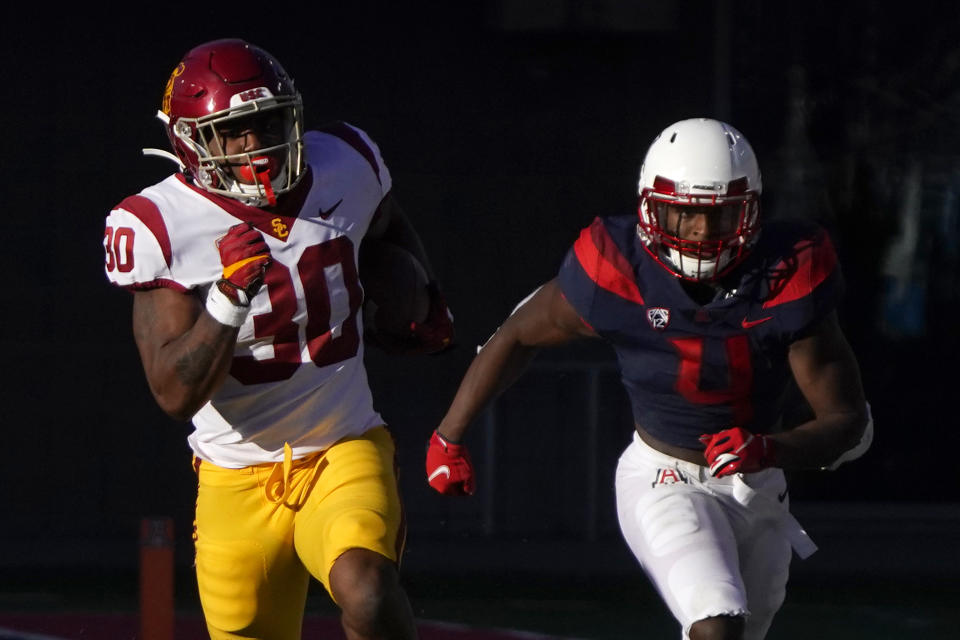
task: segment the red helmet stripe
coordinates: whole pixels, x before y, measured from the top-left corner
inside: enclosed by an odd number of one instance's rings
[[[816,238],[802,240],[795,245],[796,263],[781,262],[772,271],[781,278],[771,286],[772,297],[762,304],[764,309],[773,307],[805,297],[830,276],[837,264],[837,257],[830,238],[824,230],[820,230]]]
[[[595,218],[592,224],[582,231],[573,248],[580,264],[590,278],[599,286],[623,298],[640,304],[644,302],[635,280],[633,270],[628,260],[624,257],[599,218]]]
[[[653,191],[663,194],[672,195],[676,195],[676,183],[673,181],[658,175],[654,178]]]

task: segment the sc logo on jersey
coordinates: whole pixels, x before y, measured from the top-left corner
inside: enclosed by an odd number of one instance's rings
[[[277,238],[282,239],[289,236],[288,227],[281,218],[278,217],[271,220],[271,224],[273,229],[274,234]]]
[[[660,331],[665,330],[669,324],[670,318],[670,313],[669,309],[660,307],[652,307],[647,310],[647,319],[653,329]]]

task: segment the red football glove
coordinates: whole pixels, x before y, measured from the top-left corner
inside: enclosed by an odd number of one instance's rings
[[[248,306],[252,297],[261,289],[266,269],[271,261],[270,251],[261,233],[249,223],[241,223],[230,228],[226,234],[216,241],[223,267],[223,278],[216,283],[218,287],[236,306]]]
[[[738,426],[715,433],[701,435],[699,439],[706,447],[704,454],[712,475],[717,478],[738,473],[750,473],[772,466],[774,458],[774,441],[763,435],[756,435]]]
[[[430,304],[427,316],[423,323],[411,323],[411,331],[420,351],[427,353],[438,353],[453,346],[454,331],[453,317],[436,282],[431,281],[427,286],[430,299]]]
[[[446,440],[435,429],[429,442],[426,458],[426,472],[429,485],[438,492],[445,495],[473,495],[475,488],[474,472],[472,462],[468,451],[465,445],[455,444]]]

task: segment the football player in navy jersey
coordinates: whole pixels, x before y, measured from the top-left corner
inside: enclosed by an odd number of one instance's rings
[[[539,349],[581,338],[603,338],[614,347],[634,414],[635,435],[619,460],[615,481],[619,521],[625,540],[682,627],[683,638],[763,639],[784,597],[792,549],[805,558],[817,548],[790,513],[783,469],[827,469],[863,454],[872,439],[872,425],[855,358],[839,326],[835,309],[844,284],[829,236],[813,223],[760,222],[761,177],[755,154],[744,136],[729,124],[709,119],[689,119],[670,125],[652,142],[640,171],[639,214],[598,219],[581,232],[554,279],[541,286],[515,309],[473,360],[448,411],[429,441],[426,466],[429,484],[447,495],[473,494],[476,480],[463,435],[484,406],[517,378]],[[789,430],[781,429],[784,395],[792,376],[815,417]]]

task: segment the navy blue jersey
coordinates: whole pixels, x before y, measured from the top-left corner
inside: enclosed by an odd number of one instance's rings
[[[807,333],[835,308],[843,288],[842,277],[833,247],[824,229],[803,222],[768,222],[745,262],[726,280],[726,290],[704,306],[694,301],[677,278],[655,261],[638,238],[636,215],[595,219],[580,235],[563,262],[557,279],[563,294],[586,323],[614,347],[637,424],[658,439],[674,445],[694,449],[703,448],[698,436],[739,425],[755,433],[771,433],[780,421],[784,393],[791,376],[787,357],[790,344]]]

